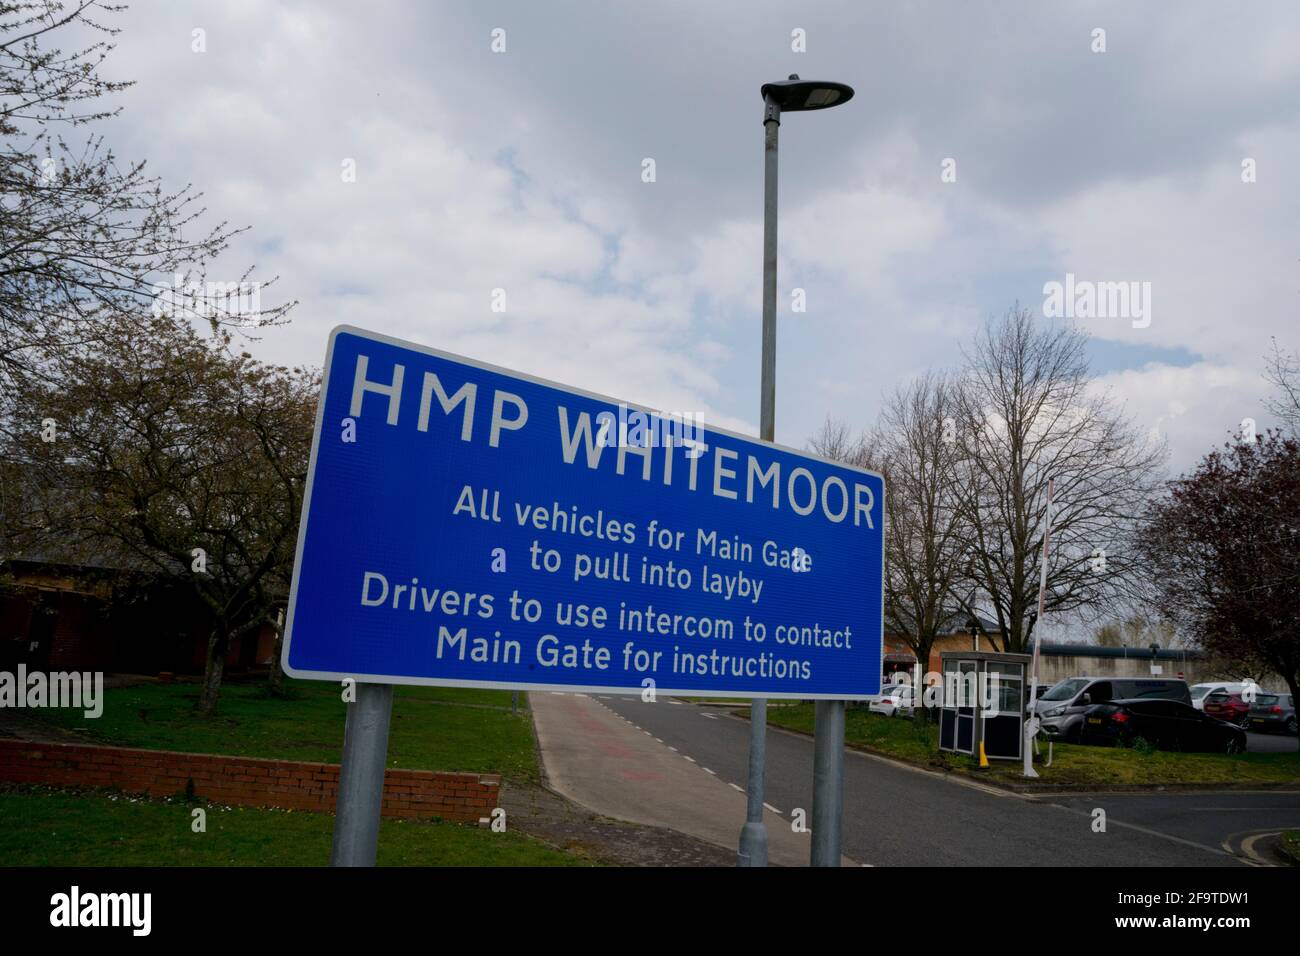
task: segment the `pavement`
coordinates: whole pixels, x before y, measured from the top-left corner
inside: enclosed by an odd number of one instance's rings
[[[1272,861],[1257,852],[1265,834],[1300,825],[1300,793],[1262,792],[1019,795],[968,780],[849,750],[845,758],[843,852],[854,860],[868,865],[1251,866]],[[733,845],[744,815],[749,725],[721,708],[670,701],[642,702],[639,697],[534,694],[543,760],[555,786],[569,798],[613,816],[677,828],[722,845]],[[765,799],[773,859],[806,866],[807,852],[790,851],[790,828],[798,811],[810,817],[812,785],[812,742],[808,737],[769,727]],[[806,833],[796,846],[806,847]]]
[[[669,828],[649,826],[606,817],[576,804],[550,789],[517,781],[505,781],[499,803],[506,810],[509,827],[602,865],[641,867],[705,867],[734,868],[736,864],[735,847],[724,848]]]
[[[547,784],[564,797],[599,814],[644,825],[669,828],[734,852],[746,814],[747,799],[735,773],[722,774],[707,761],[685,753],[609,705],[608,700],[580,694],[535,691],[529,695]],[[779,866],[808,866],[811,846],[810,832],[797,832],[791,821],[770,809],[765,812],[769,843],[769,864]],[[696,708],[671,701],[645,705],[647,714],[668,711],[694,712]],[[846,856],[842,865],[858,865]]]

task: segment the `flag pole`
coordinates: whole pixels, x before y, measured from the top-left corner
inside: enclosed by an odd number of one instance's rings
[[[1039,719],[1036,711],[1041,637],[1036,635],[1033,639],[1029,717],[1025,725],[1025,736],[1023,750],[1023,776],[1035,778],[1039,776],[1032,766],[1032,744],[1039,728]],[[1043,537],[1040,582],[1035,629],[1041,626],[1044,616],[1045,594],[1047,577],[1054,483],[1054,479],[1049,478],[1047,488],[1046,518]]]

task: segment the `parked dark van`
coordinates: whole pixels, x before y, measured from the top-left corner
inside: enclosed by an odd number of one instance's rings
[[[1158,699],[1177,701],[1192,706],[1189,685],[1184,680],[1163,678],[1114,678],[1072,677],[1061,681],[1051,687],[1038,701],[1037,708],[1041,730],[1045,737],[1075,742],[1079,740],[1085,710],[1090,706],[1115,700]]]

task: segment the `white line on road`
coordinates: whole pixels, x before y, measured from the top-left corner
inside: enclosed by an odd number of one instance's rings
[[[696,762],[693,757],[683,754],[684,758],[689,761],[693,763],[695,763]]]
[[[746,791],[738,785],[734,783],[729,782],[729,786],[730,786],[737,791],[743,793]]]
[[[716,772],[709,768],[705,767],[703,767],[704,771],[712,775],[716,776]]]
[[[1107,820],[1108,825],[1121,827],[1176,843],[1181,845],[1206,851],[1218,855],[1225,855],[1237,859],[1231,851],[1217,848],[1179,837],[1157,830],[1139,825],[1120,821],[1111,816]],[[1080,809],[1053,802],[1040,804],[1044,806],[1049,806],[1069,813],[1091,818],[1091,811]]]
[[[763,806],[770,811],[778,815],[783,815],[782,811],[765,802]]]
[[[1275,810],[1281,812],[1291,812],[1294,808],[1286,807],[1194,807],[1188,809],[1192,812],[1264,812],[1270,810]]]
[[[1265,837],[1276,836],[1282,831],[1278,831],[1273,833],[1263,833],[1250,836],[1242,840],[1241,845],[1242,851],[1252,860],[1266,866],[1273,866],[1273,864],[1255,851],[1255,845],[1257,841]]]

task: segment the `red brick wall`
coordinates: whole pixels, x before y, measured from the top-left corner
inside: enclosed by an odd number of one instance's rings
[[[0,740],[0,781],[54,786],[111,787],[127,792],[167,796],[185,792],[189,781],[193,781],[195,795],[218,803],[326,812],[335,810],[339,765],[132,749]],[[500,779],[498,775],[387,769],[385,775],[382,815],[389,817],[439,817],[455,821],[476,823],[497,807]]]

